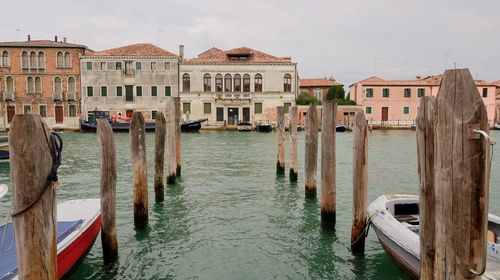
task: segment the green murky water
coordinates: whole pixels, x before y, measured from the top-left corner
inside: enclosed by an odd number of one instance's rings
[[[304,154],[303,134],[299,134],[299,183],[291,184],[287,177],[276,177],[275,170],[277,145],[275,133],[202,132],[195,134],[182,134],[183,175],[176,185],[166,187],[165,202],[156,204],[152,187],[154,134],[147,134],[150,221],[147,230],[135,230],[133,223],[133,199],[129,142],[129,134],[116,134],[118,169],[117,204],[119,248],[119,259],[116,264],[106,268],[102,263],[100,237],[87,257],[70,279],[331,279],[406,279],[405,275],[394,266],[382,249],[372,231],[368,237],[364,257],[353,257],[349,250],[352,204],[352,133],[337,134],[337,223],[335,231],[322,229],[319,216],[320,200],[306,200],[304,194],[303,168]],[[417,178],[415,133],[410,131],[375,131],[369,134],[369,202],[386,193],[417,193]],[[63,164],[60,169],[60,187],[56,193],[60,200],[99,196],[99,158],[96,134],[62,133],[65,144]],[[500,199],[500,147],[496,145],[491,186],[492,202]],[[0,217],[4,220],[10,205],[10,194],[0,200]],[[0,183],[10,184],[8,164],[0,166]],[[490,203],[490,210],[500,215],[500,203]],[[492,132],[494,138],[500,140],[500,132]]]

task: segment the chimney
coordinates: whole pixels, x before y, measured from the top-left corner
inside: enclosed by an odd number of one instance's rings
[[[416,80],[420,80],[421,78],[421,76],[416,76]]]
[[[179,51],[180,61],[183,61],[184,59],[184,45],[179,45]]]
[[[28,42],[32,41],[31,40],[31,35],[29,34],[28,33],[27,38]]]
[[[58,38],[56,34],[54,40],[56,42],[58,42]]]
[[[67,41],[67,37],[63,37],[63,42],[66,43]]]

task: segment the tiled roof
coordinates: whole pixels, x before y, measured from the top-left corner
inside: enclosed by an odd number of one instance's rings
[[[24,41],[4,42],[0,42],[0,47],[31,47],[31,48],[35,47],[40,48],[81,48],[86,49],[87,47],[83,45],[67,43],[63,42],[58,42],[50,40],[31,40],[29,41]]]
[[[292,63],[291,58],[287,57],[276,57],[253,49],[245,47],[241,47],[225,51],[218,51],[213,48],[201,54],[202,55],[184,62],[186,64],[214,63],[236,63],[240,64],[242,63],[246,64],[257,63]]]
[[[338,83],[334,81],[332,81],[325,79],[299,79],[300,87],[328,87],[336,85],[341,86],[343,86],[343,84]]]
[[[498,80],[491,83],[495,85],[499,87],[500,87],[500,80]]]
[[[223,50],[222,50],[214,47],[210,49],[205,51],[202,53],[197,56],[199,57],[206,57],[212,55],[216,53],[223,52]]]
[[[178,56],[171,52],[170,52],[151,44],[134,44],[121,47],[106,50],[94,52],[88,55],[97,56]]]

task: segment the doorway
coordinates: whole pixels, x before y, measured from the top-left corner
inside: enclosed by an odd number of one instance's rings
[[[134,98],[133,97],[133,86],[129,85],[127,85],[125,86],[126,96],[126,101],[130,101],[132,102]]]
[[[7,116],[8,122],[9,124],[12,120],[15,114],[15,106],[7,106]]]
[[[243,109],[243,121],[248,122],[250,122],[250,108],[246,107],[244,108]]]
[[[236,123],[238,120],[238,115],[239,109],[235,107],[229,107],[228,110],[228,124],[231,125],[236,124]]]
[[[55,119],[57,124],[59,124],[63,123],[63,107],[61,106],[55,106]]]
[[[390,108],[386,107],[382,107],[382,119],[380,120],[384,121],[388,121],[388,109]]]

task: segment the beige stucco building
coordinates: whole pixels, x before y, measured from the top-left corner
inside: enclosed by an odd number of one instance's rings
[[[131,117],[134,111],[142,111],[146,121],[154,120],[157,112],[165,109],[165,100],[170,96],[178,96],[178,75],[179,57],[175,54],[150,44],[136,44],[92,53],[82,56],[80,60],[81,74],[82,108],[82,118],[87,120],[93,116],[92,111],[97,110],[108,111],[112,114],[119,114]]]
[[[249,48],[243,47],[225,51],[215,48],[206,51],[195,58],[184,61],[180,63],[179,79],[180,93],[184,119],[208,118],[208,125],[218,126],[235,124],[239,121],[247,121],[257,124],[261,122],[275,122],[276,114],[276,106],[283,106],[288,107],[294,105],[298,89],[297,65],[288,57],[277,57]]]

